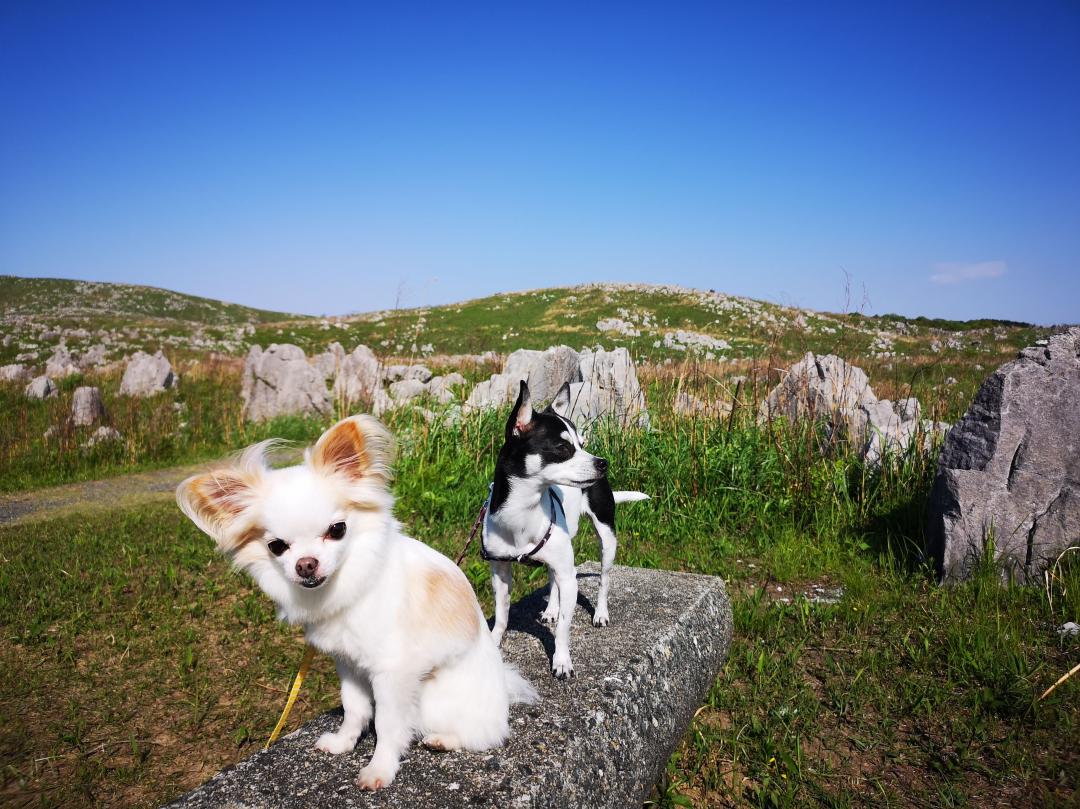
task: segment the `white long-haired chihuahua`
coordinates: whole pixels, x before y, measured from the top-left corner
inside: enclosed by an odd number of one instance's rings
[[[536,690],[512,668],[504,664],[467,578],[448,558],[406,535],[392,515],[393,498],[388,488],[394,441],[383,425],[370,416],[355,416],[342,420],[324,433],[298,466],[271,470],[265,460],[269,441],[249,447],[233,464],[185,479],[176,492],[180,508],[238,567],[248,572],[277,605],[279,618],[303,627],[308,643],[333,657],[340,679],[344,719],[338,731],[320,736],[315,748],[335,755],[352,750],[374,716],[377,741],[373,757],[360,772],[356,784],[371,791],[391,784],[397,772],[401,756],[416,735],[433,748],[483,750],[502,744],[509,735],[508,710],[511,703],[536,701]]]

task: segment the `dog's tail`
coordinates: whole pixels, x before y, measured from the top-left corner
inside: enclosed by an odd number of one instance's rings
[[[616,504],[628,502],[636,502],[650,499],[649,495],[636,491],[614,491],[613,493],[614,501]]]
[[[504,663],[505,675],[508,696],[510,704],[534,704],[540,700],[539,694],[530,682],[512,664]]]

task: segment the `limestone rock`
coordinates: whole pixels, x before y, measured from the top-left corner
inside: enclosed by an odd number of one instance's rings
[[[346,409],[350,409],[358,402],[372,400],[380,385],[380,362],[371,349],[364,345],[359,345],[341,361],[340,367],[335,378],[333,393],[335,398],[344,400]]]
[[[335,377],[343,366],[346,356],[344,348],[338,342],[332,342],[323,353],[315,356],[312,360],[312,364],[322,375],[324,380],[328,380]]]
[[[778,418],[821,421],[826,425],[829,435],[845,439],[859,451],[868,466],[877,468],[887,456],[899,457],[916,445],[924,452],[931,451],[949,426],[920,418],[921,407],[917,399],[910,397],[894,403],[876,397],[863,370],[833,355],[816,356],[808,352],[803,358],[788,369],[779,385],[772,390],[759,409],[759,423],[767,423]]]
[[[29,374],[28,370],[24,365],[15,363],[6,365],[0,367],[0,381],[21,381],[27,378]]]
[[[392,399],[398,402],[407,402],[425,393],[427,389],[423,382],[413,378],[408,378],[392,383],[389,387],[389,393]]]
[[[505,405],[509,397],[508,390],[508,379],[506,375],[501,373],[492,375],[489,379],[479,382],[470,393],[465,404],[465,411],[493,409]]]
[[[588,421],[598,418],[610,418],[624,426],[647,426],[648,418],[645,399],[636,374],[636,368],[628,350],[623,346],[610,351],[599,349],[582,351],[580,355],[580,371],[582,378],[582,387],[577,389],[571,383],[572,419],[579,428],[585,426],[587,422],[574,417],[575,408],[581,404],[586,394],[590,400],[589,409],[594,415]]]
[[[868,416],[861,406],[866,405],[873,407],[877,401],[864,371],[834,355],[817,356],[810,352],[788,369],[780,383],[770,393],[759,409],[759,421],[765,423],[781,417],[791,421],[806,420],[824,420],[832,431],[841,431],[852,437],[861,438],[866,432]]]
[[[1080,534],[1080,327],[1050,338],[1046,345],[1025,348],[1015,360],[1000,367],[984,382],[961,421],[950,430],[944,444],[931,497],[926,552],[936,560],[938,572],[944,580],[965,579],[987,548],[987,537],[992,534],[996,560],[1006,570],[1027,581],[1039,581],[1042,573]]]
[[[58,389],[51,379],[46,374],[35,378],[27,385],[24,391],[26,397],[32,399],[44,399],[54,397],[58,395]]]
[[[406,380],[415,380],[425,384],[430,381],[433,375],[430,369],[423,365],[419,364],[414,364],[407,368],[402,378]]]
[[[122,436],[120,432],[112,427],[102,425],[89,437],[85,445],[91,448],[103,443],[109,443],[120,440]]]
[[[427,393],[442,404],[448,404],[454,401],[456,397],[452,387],[463,385],[466,380],[461,374],[454,372],[443,376],[438,376],[432,377],[427,386]]]
[[[65,344],[62,342],[55,348],[53,353],[46,362],[45,374],[50,377],[61,378],[77,373],[79,369],[72,357]]]
[[[99,388],[90,386],[81,386],[76,389],[73,396],[71,412],[69,417],[72,424],[76,426],[92,426],[105,417],[105,410]]]
[[[102,366],[106,364],[107,352],[107,347],[100,343],[91,346],[83,352],[79,358],[78,363],[79,367],[84,370]]]
[[[302,349],[292,344],[272,344],[265,351],[257,345],[252,346],[245,363],[242,390],[245,418],[250,421],[261,421],[285,415],[309,415],[328,416],[332,411],[331,399],[324,379],[319,371],[309,363]]]
[[[175,387],[177,380],[170,363],[159,349],[153,356],[139,350],[128,360],[120,387],[120,394],[126,396],[149,397]]]
[[[627,349],[622,347],[610,351],[586,349],[579,353],[566,346],[556,346],[543,351],[524,349],[513,352],[508,358],[502,372],[478,384],[470,394],[465,405],[465,411],[501,407],[510,404],[516,396],[520,380],[528,381],[534,402],[540,404],[551,402],[564,384],[569,383],[571,392],[571,419],[583,430],[598,418],[613,418],[622,424],[646,425],[648,419],[644,396],[636,375],[636,369]]]

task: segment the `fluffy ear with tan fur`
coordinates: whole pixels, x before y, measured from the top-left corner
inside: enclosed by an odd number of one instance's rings
[[[234,467],[228,467],[188,478],[178,486],[176,496],[179,507],[202,531],[214,539],[222,551],[229,553],[235,552],[250,539],[255,530],[251,509],[258,477],[250,471]]]
[[[322,435],[311,450],[309,458],[312,467],[318,472],[343,478],[350,483],[365,481],[377,482],[385,486],[389,483],[393,458],[393,438],[381,422],[369,415],[358,415],[341,420]]]

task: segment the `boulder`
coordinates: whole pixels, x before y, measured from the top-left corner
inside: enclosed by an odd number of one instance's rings
[[[324,380],[328,380],[335,377],[343,366],[346,357],[346,353],[340,343],[334,342],[327,347],[326,351],[312,358],[312,364],[322,375]]]
[[[829,436],[846,439],[861,455],[869,467],[878,467],[885,457],[902,455],[915,445],[926,451],[932,450],[949,425],[921,419],[921,408],[917,399],[910,397],[894,403],[876,397],[863,370],[833,355],[818,356],[809,353],[788,369],[780,383],[770,393],[759,409],[759,423],[768,423],[781,417],[790,421],[811,420],[823,422]]]
[[[406,369],[402,378],[406,380],[415,380],[425,384],[430,381],[433,375],[430,369],[423,365],[419,364],[415,364],[410,366]]]
[[[782,417],[790,421],[817,420],[825,422],[831,433],[839,432],[860,440],[866,433],[869,416],[862,406],[867,405],[873,408],[878,401],[863,370],[834,355],[817,356],[810,352],[787,370],[782,380],[770,393],[759,409],[759,422],[766,423]]]
[[[533,401],[537,403],[546,403],[554,399],[564,384],[582,381],[581,356],[569,346],[562,345],[549,348],[543,351],[523,349],[513,352],[508,358],[503,372],[509,379],[508,398],[516,397],[520,380],[524,380],[528,383]]]
[[[24,365],[15,363],[2,366],[0,366],[0,381],[21,381],[25,379],[29,376],[28,370]]]
[[[1040,582],[1042,573],[1080,536],[1080,327],[1050,338],[1044,346],[1028,347],[985,380],[961,421],[949,431],[939,457],[938,472],[931,494],[926,551],[935,560],[940,577],[947,581],[965,579],[992,544],[995,559],[1004,572],[1030,582]]]
[[[27,398],[34,399],[44,399],[54,397],[58,395],[58,389],[51,379],[46,375],[35,377],[26,387],[23,392]]]
[[[417,379],[408,378],[392,383],[389,387],[389,393],[392,399],[401,403],[409,401],[425,393],[427,389],[424,383]]]
[[[571,394],[571,418],[582,431],[598,418],[614,418],[622,424],[648,425],[648,418],[644,396],[639,385],[634,364],[626,348],[585,350],[579,353],[566,346],[556,346],[543,351],[523,349],[514,352],[508,357],[502,373],[476,385],[465,404],[465,411],[502,407],[512,402],[521,380],[528,382],[534,401],[538,403],[550,402],[564,385],[569,383]]]
[[[464,384],[466,380],[461,374],[454,372],[443,376],[438,376],[432,377],[427,386],[427,393],[442,404],[448,404],[454,401],[456,397],[452,388]]]
[[[120,440],[122,436],[119,431],[112,427],[102,425],[98,427],[92,435],[87,440],[85,446],[92,448],[93,447],[103,443],[109,443]]]
[[[50,377],[61,378],[77,373],[79,369],[68,350],[65,343],[62,342],[55,348],[53,353],[46,362],[45,374]]]
[[[75,390],[72,401],[72,406],[69,418],[72,424],[76,426],[92,426],[105,417],[105,410],[99,388],[90,386],[81,386]]]
[[[332,411],[331,398],[321,373],[309,363],[302,349],[292,344],[272,344],[265,351],[257,345],[252,346],[245,362],[241,395],[244,402],[244,417],[250,421],[261,421],[285,415],[306,415],[329,416]]]
[[[465,412],[477,410],[485,410],[497,408],[506,405],[509,397],[508,388],[508,380],[506,375],[499,373],[491,376],[488,380],[484,380],[478,383],[469,394],[464,407]]]
[[[101,344],[95,344],[84,351],[79,358],[78,363],[79,367],[84,370],[105,365],[107,356],[107,348]]]
[[[409,369],[408,366],[401,364],[388,365],[383,369],[382,376],[384,381],[391,382],[397,381],[404,379]]]
[[[335,379],[333,391],[335,398],[343,400],[347,410],[352,408],[357,402],[372,400],[381,383],[380,364],[374,353],[366,345],[358,345],[352,353],[345,356],[342,360]]]
[[[147,397],[155,395],[174,387],[177,381],[170,363],[160,350],[153,355],[140,351],[131,356],[127,363],[120,387],[120,394],[126,396]]]
[[[625,427],[630,425],[647,426],[648,418],[645,399],[636,374],[636,368],[628,350],[623,346],[610,351],[601,349],[581,351],[580,358],[581,388],[575,389],[575,384],[571,383],[571,401],[580,404],[586,395],[591,399],[589,409],[595,414],[592,418],[612,418]],[[580,428],[586,423],[574,417],[572,410],[571,418]]]

